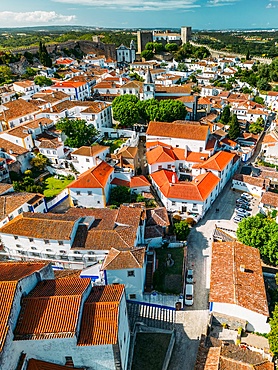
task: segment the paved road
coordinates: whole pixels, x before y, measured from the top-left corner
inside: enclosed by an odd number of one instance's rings
[[[236,231],[237,225],[232,221],[236,200],[241,195],[237,192],[231,190],[231,181],[230,181],[212,206],[206,215],[191,231],[188,240],[188,268],[193,268],[194,272],[194,305],[191,307],[186,307],[184,311],[177,312],[177,318],[176,329],[177,333],[176,342],[170,363],[169,370],[193,370],[194,366],[201,334],[206,332],[206,327],[209,315],[208,308],[209,281],[210,275],[211,253],[212,238],[215,225],[228,229]],[[252,214],[257,213],[259,200],[253,199]],[[219,212],[215,211],[219,208]]]

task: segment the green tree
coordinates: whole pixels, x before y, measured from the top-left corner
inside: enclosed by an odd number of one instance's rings
[[[12,73],[10,67],[6,65],[1,65],[0,68],[0,84],[2,84],[10,82],[11,80]]]
[[[47,165],[49,165],[49,159],[47,157],[40,153],[39,153],[34,157],[32,158],[30,162],[32,166],[36,168],[41,171],[44,170]]]
[[[95,138],[98,134],[98,132],[92,124],[87,124],[86,120],[75,120],[67,118],[62,118],[57,122],[56,127],[57,129],[62,131],[67,137],[65,141],[66,145],[73,148],[78,148],[82,146],[91,145],[93,144]]]
[[[254,99],[255,102],[259,104],[264,105],[264,99],[263,98],[259,96],[255,96]]]
[[[220,118],[220,122],[226,125],[229,123],[230,118],[231,114],[230,111],[230,107],[227,105],[226,105],[223,110]]]
[[[237,117],[236,113],[235,115],[234,113],[231,117],[229,130],[228,135],[228,137],[232,140],[234,140],[238,138],[240,134],[240,126]]]
[[[152,50],[143,50],[141,53],[141,57],[145,59],[145,60],[149,60],[153,58],[154,54]]]
[[[174,232],[176,236],[177,240],[182,241],[186,240],[186,239],[189,234],[190,230],[188,223],[186,221],[182,220],[183,221],[175,222],[174,225]]]
[[[40,40],[39,45],[39,53],[38,51],[40,62],[46,67],[52,67],[52,61],[47,50],[46,46]]]
[[[270,263],[276,265],[278,264],[278,225],[275,220],[270,217],[266,217],[260,213],[255,216],[246,218],[241,221],[238,226],[237,233],[237,238],[244,244],[258,248],[264,261],[267,263]]]
[[[263,77],[261,78],[257,81],[257,88],[260,90],[264,90],[266,91],[270,90],[271,87],[269,83],[268,84],[268,79]]]
[[[142,102],[143,104],[142,108],[144,112],[143,115],[144,118],[148,121],[156,121],[159,114],[160,105],[158,100],[154,99],[150,99]]]
[[[173,52],[178,50],[178,45],[174,43],[167,43],[165,46],[165,50],[168,52]]]
[[[134,124],[138,122],[139,118],[139,109],[137,104],[139,100],[135,95],[123,95],[114,99],[112,104],[113,116],[116,121],[119,121],[121,126],[125,126],[129,127],[134,125]]]
[[[177,70],[180,71],[184,72],[188,71],[188,68],[186,64],[182,62],[180,62],[179,64],[178,62]]]
[[[137,81],[144,82],[144,78],[137,73],[135,72],[131,73],[129,75],[130,78],[135,80]]]
[[[130,188],[122,186],[118,186],[111,189],[111,191],[109,201],[110,205],[120,206],[121,204],[126,203],[130,203],[131,199]]]
[[[157,118],[158,121],[169,122],[171,122],[177,120],[184,120],[186,115],[186,109],[183,103],[179,101],[175,100],[167,99],[165,100],[161,100],[159,103],[159,110]]]
[[[261,117],[259,117],[256,121],[256,122],[250,124],[249,128],[249,132],[255,134],[261,133],[264,129],[264,125],[265,123],[263,118]]]
[[[276,357],[278,356],[278,303],[276,303],[275,308],[273,312],[272,318],[270,320],[270,324],[271,330],[269,334],[268,333],[268,338],[270,346],[270,348],[275,358]]]
[[[39,85],[40,87],[47,86],[51,86],[53,84],[52,80],[44,76],[36,76],[34,79],[35,84]]]
[[[246,54],[246,59],[247,61],[250,60],[250,53],[249,48]]]

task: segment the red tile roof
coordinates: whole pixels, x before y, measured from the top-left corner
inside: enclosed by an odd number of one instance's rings
[[[22,301],[22,307],[14,334],[15,340],[23,340],[68,337],[73,337],[76,333],[81,301],[83,293],[90,287],[91,281],[88,279],[74,278],[69,277],[56,280],[45,280],[38,284],[36,288],[26,297]]]
[[[110,148],[109,147],[100,145],[96,144],[98,145],[88,146],[83,146],[75,150],[70,154],[75,155],[79,155],[84,156],[93,157],[106,150]]]
[[[264,282],[260,258],[260,253],[258,249],[245,245],[236,241],[232,242],[218,243],[213,243],[212,250],[211,275],[210,288],[210,302],[228,303],[238,305],[250,310],[269,317],[268,305],[267,302]],[[244,266],[244,271],[240,271],[240,266]]]
[[[115,248],[111,248],[107,256],[106,256],[102,266],[102,270],[114,270],[129,269],[133,269],[142,268],[144,263],[145,252],[145,248],[137,248],[126,250],[118,250]]]
[[[78,339],[78,345],[82,346],[99,345],[116,344],[118,337],[119,311],[119,307],[124,291],[124,285],[109,285],[105,286],[94,286],[87,300],[84,305],[79,338]]]
[[[52,363],[39,360],[35,359],[30,359],[28,362],[27,369],[25,370],[69,370],[69,368],[73,369],[73,370],[78,368],[74,367],[71,367],[64,365],[65,366]],[[79,368],[77,369],[79,370],[86,370],[83,368]]]
[[[74,181],[69,185],[68,184],[68,188],[72,189],[77,188],[104,188],[106,185],[110,175],[113,173],[114,169],[107,163],[103,161],[100,164],[93,168],[92,168],[80,175],[78,179]]]
[[[218,177],[211,172],[206,173],[198,176],[191,182],[179,182],[175,173],[167,170],[161,170],[150,175],[159,187],[164,196],[171,199],[184,199],[189,200],[202,201],[206,200],[217,185],[220,181]]]
[[[198,166],[201,168],[209,169],[219,171],[223,171],[233,159],[235,156],[235,154],[228,152],[223,151],[219,151],[208,159],[203,163]]]
[[[146,134],[151,136],[164,137],[179,138],[183,139],[204,141],[207,139],[209,132],[209,127],[210,126],[206,125],[187,123],[185,120],[182,124],[181,121],[175,121],[171,123],[167,122],[162,122],[150,121],[148,127]]]
[[[142,187],[151,186],[151,185],[145,176],[141,175],[139,176],[135,176],[131,178],[130,184],[130,188],[135,188]]]

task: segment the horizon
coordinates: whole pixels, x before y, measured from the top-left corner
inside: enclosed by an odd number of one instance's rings
[[[19,0],[14,0],[9,3],[0,4],[0,13],[1,29],[12,28],[56,26],[87,27],[117,29],[140,29],[180,28],[180,24],[191,26],[195,30],[261,30],[276,29],[277,25],[278,5],[278,0],[235,0],[140,0],[116,0],[112,1],[108,0],[37,0],[35,4],[33,0],[27,0],[23,3]]]

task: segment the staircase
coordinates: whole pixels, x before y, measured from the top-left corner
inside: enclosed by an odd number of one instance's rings
[[[154,253],[156,252],[152,252],[152,254],[147,254],[147,262],[146,271],[145,288],[145,292],[150,293],[153,289],[153,275]]]

